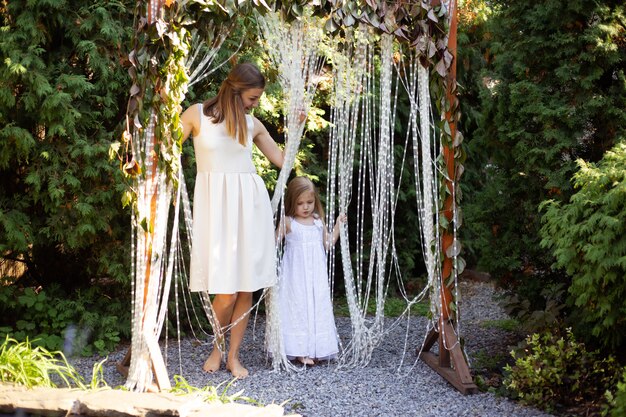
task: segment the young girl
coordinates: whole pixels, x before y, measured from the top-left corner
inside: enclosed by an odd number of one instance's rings
[[[275,166],[282,167],[284,156],[262,123],[248,112],[258,105],[265,86],[264,77],[255,65],[244,63],[234,67],[222,84],[216,97],[188,108],[181,116],[184,139],[193,134],[197,167],[193,211],[193,240],[190,273],[190,290],[216,295],[211,303],[217,322],[216,343],[202,368],[207,372],[214,372],[220,368],[222,356],[220,345],[223,340],[221,328],[231,325],[230,343],[225,366],[235,377],[245,378],[249,372],[239,361],[239,352],[248,320],[248,312],[252,305],[252,293],[256,290],[274,285],[276,281],[274,228],[272,211],[268,194],[262,179],[257,174],[252,159],[252,141]]]
[[[307,177],[296,177],[289,182],[285,197],[285,217],[277,232],[279,239],[286,238],[279,282],[279,307],[281,322],[280,326],[286,355],[290,359],[296,359],[306,365],[313,365],[316,360],[334,358],[338,352],[338,341],[332,308],[326,263],[326,253],[330,245],[334,245],[339,235],[340,226],[345,220],[345,215],[340,215],[337,219],[329,240],[323,220],[324,212],[319,196],[313,183]]]

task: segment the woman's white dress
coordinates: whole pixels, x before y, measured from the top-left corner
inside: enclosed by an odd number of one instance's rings
[[[243,146],[235,139],[227,135],[224,123],[216,124],[201,112],[200,134],[193,138],[197,167],[193,206],[193,231],[189,286],[191,291],[205,291],[212,294],[232,294],[238,292],[251,292],[274,285],[276,281],[276,259],[273,215],[267,190],[263,181],[257,174],[252,158],[252,142],[253,120],[251,116],[246,116],[249,134],[247,146]]]
[[[286,233],[283,258],[281,265],[281,277],[279,281],[279,296],[280,326],[284,344],[285,353],[289,358],[306,357],[321,359],[333,358],[338,352],[338,341],[331,300],[326,265],[326,254],[323,243],[323,223],[317,218],[313,225],[304,225],[291,218],[290,233]]]

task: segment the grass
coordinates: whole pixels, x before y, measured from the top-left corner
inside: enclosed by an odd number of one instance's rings
[[[397,297],[387,297],[385,301],[384,312],[385,317],[399,317],[404,313],[407,307],[407,302],[405,299]],[[345,297],[339,297],[334,299],[334,310],[335,316],[342,317],[349,317],[349,310],[347,300]],[[412,305],[410,311],[412,315],[426,316],[430,313],[430,308],[427,299]],[[374,315],[376,312],[376,301],[372,298],[369,302],[367,308],[367,315]]]
[[[472,365],[474,376],[473,380],[481,391],[493,393],[497,395],[502,395],[506,396],[506,388],[502,385],[503,373],[503,368],[509,358],[507,352],[494,352],[487,349],[483,349],[475,353]]]
[[[68,362],[62,352],[51,352],[40,346],[33,347],[30,341],[18,342],[8,336],[0,347],[0,381],[13,383],[31,388],[36,386],[45,387],[57,387],[54,378],[60,379],[67,387],[75,386],[81,388],[85,387],[82,378]]]
[[[249,397],[243,396],[243,389],[233,394],[228,395],[227,392],[236,379],[234,379],[227,383],[223,382],[217,386],[206,386],[202,388],[198,388],[191,385],[181,375],[174,375],[175,384],[170,391],[175,394],[198,394],[203,401],[209,403],[231,403],[237,401],[242,401],[256,405],[260,405],[257,401]],[[226,384],[223,389],[221,387]]]
[[[33,346],[30,340],[20,342],[7,336],[0,348],[0,381],[12,383],[30,388],[35,387],[41,387],[56,388],[59,380],[68,388],[75,387],[81,389],[96,389],[107,386],[103,373],[103,365],[107,358],[93,365],[92,380],[87,384],[75,368],[68,363],[63,353],[59,351],[51,352],[40,346]]]
[[[489,320],[482,322],[482,326],[486,328],[494,328],[503,330],[511,332],[514,332],[520,329],[520,324],[517,320],[513,319],[502,319],[500,320]]]
[[[68,363],[63,353],[59,351],[51,352],[40,346],[33,346],[30,340],[20,342],[7,336],[4,342],[0,347],[0,382],[6,382],[25,386],[29,388],[38,387],[57,388],[57,381],[61,381],[69,388],[78,388],[83,390],[96,389],[107,386],[103,373],[103,365],[107,358],[94,364],[91,381],[87,384],[73,366]],[[257,401],[242,395],[243,390],[232,394],[228,394],[229,389],[235,380],[215,386],[207,386],[203,388],[192,387],[182,376],[174,375],[175,384],[170,391],[176,394],[199,394],[203,401],[208,402],[230,403],[238,401],[259,405]]]
[[[503,353],[496,353],[485,350],[481,350],[476,353],[472,365],[473,368],[478,369],[482,368],[491,371],[500,371],[502,364],[506,360],[507,356]]]

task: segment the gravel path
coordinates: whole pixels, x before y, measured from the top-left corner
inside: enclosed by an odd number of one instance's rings
[[[233,382],[227,392],[231,395],[243,389],[243,394],[265,404],[275,403],[284,404],[286,414],[297,413],[304,417],[383,416],[390,417],[399,416],[432,417],[440,416],[509,417],[550,416],[544,413],[489,393],[464,396],[423,362],[416,359],[415,351],[424,338],[426,319],[418,317],[412,317],[408,331],[406,321],[394,326],[374,353],[371,363],[365,368],[339,370],[333,365],[316,365],[298,373],[272,372],[263,352],[263,321],[259,316],[253,329],[252,319],[241,354],[242,361],[252,374],[246,379]],[[507,317],[493,302],[493,287],[487,283],[463,282],[461,286],[461,312],[463,316],[461,331],[465,339],[465,347],[470,359],[508,350],[505,342],[509,336],[506,331],[482,326],[483,321],[503,319]],[[223,384],[224,388],[231,380],[230,374],[224,370],[211,374],[202,373],[201,366],[210,348],[204,343],[185,339],[180,346],[180,361],[178,344],[170,340],[168,348],[169,375],[182,374],[189,384],[198,387]],[[123,348],[111,355],[104,368],[105,379],[111,387],[124,384],[124,379],[115,369],[115,363],[121,360],[127,348]],[[72,362],[86,376],[91,375],[93,363],[102,358],[80,358]],[[340,335],[349,334],[349,319],[337,318],[337,324]],[[409,341],[405,352],[405,340]]]

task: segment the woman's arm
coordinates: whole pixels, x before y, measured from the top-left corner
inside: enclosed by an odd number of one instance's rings
[[[181,116],[180,120],[183,132],[182,142],[183,142],[188,138],[190,134],[197,137],[200,128],[201,106],[196,103],[185,110]]]
[[[253,116],[254,126],[253,134],[252,134],[254,142],[261,152],[275,165],[281,169],[284,161],[284,150],[280,149],[267,130],[263,123]]]

